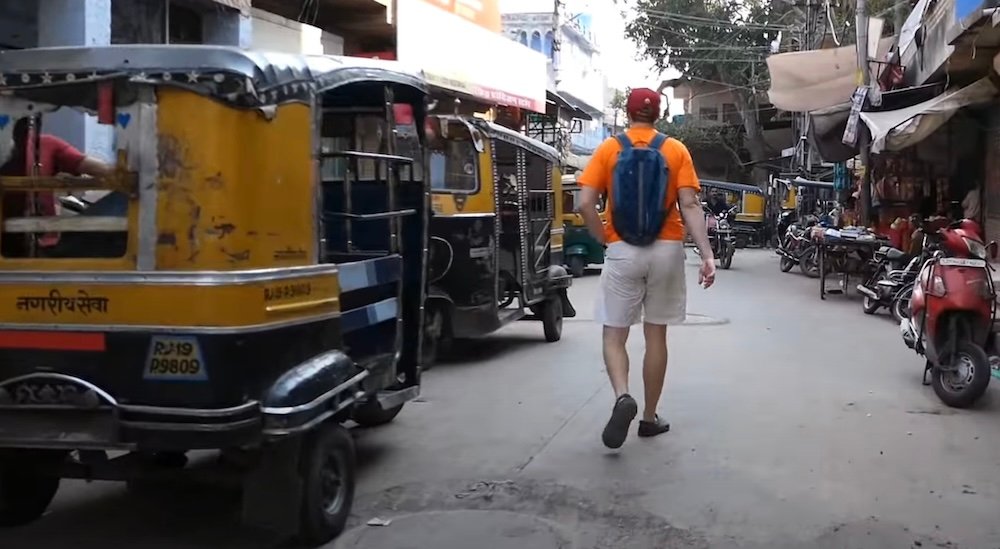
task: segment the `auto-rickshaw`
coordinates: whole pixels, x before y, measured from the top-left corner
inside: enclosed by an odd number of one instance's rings
[[[425,319],[424,365],[432,364],[438,354],[446,354],[453,339],[477,338],[495,331],[512,321],[541,320],[546,341],[555,342],[561,338],[563,317],[576,315],[565,292],[573,280],[563,266],[562,194],[558,152],[543,143],[480,118],[442,115],[430,117],[428,131],[429,165],[433,210],[428,275],[430,283]]]
[[[733,226],[737,248],[743,248],[752,243],[762,244],[764,228],[766,201],[763,191],[758,186],[729,182],[704,179],[700,181],[701,185],[708,193],[716,190],[724,192],[731,197],[729,201],[731,206],[738,206],[733,221]]]
[[[604,246],[591,235],[579,210],[579,198],[580,188],[576,181],[576,174],[563,175],[563,202],[566,210],[563,215],[564,237],[564,253],[565,263],[574,277],[582,277],[588,265],[604,263]],[[606,223],[606,215],[602,204],[599,208],[599,214],[602,221]]]
[[[429,195],[422,169],[426,92],[423,78],[392,63],[348,58],[268,54],[211,46],[114,46],[0,51],[0,138],[9,139],[13,119],[29,120],[27,174],[0,177],[3,201],[22,196],[24,214],[2,218],[3,251],[0,267],[0,526],[24,525],[43,515],[63,478],[129,481],[131,488],[184,473],[190,450],[221,450],[221,460],[243,478],[243,521],[312,544],[322,544],[343,530],[353,499],[356,459],[347,420],[367,426],[389,422],[418,391]],[[83,112],[96,114],[97,130],[113,135],[114,165],[107,177],[42,176],[38,126],[58,116],[83,121]],[[34,203],[47,192],[99,190],[105,195],[81,210],[40,216]]]

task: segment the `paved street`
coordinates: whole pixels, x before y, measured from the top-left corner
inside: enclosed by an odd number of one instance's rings
[[[467,361],[440,365],[426,376],[423,398],[409,405],[393,425],[356,433],[363,470],[351,531],[333,546],[341,549],[450,548],[443,539],[449,528],[467,527],[470,537],[461,547],[545,549],[542,539],[558,539],[564,548],[780,548],[1000,547],[1000,389],[994,388],[976,410],[948,410],[920,380],[922,361],[902,344],[888,316],[864,317],[857,301],[835,296],[820,303],[815,280],[778,272],[776,256],[764,251],[740,250],[731,271],[721,271],[715,289],[690,291],[691,325],[672,330],[671,364],[662,411],[674,426],[671,434],[647,441],[632,437],[620,451],[607,451],[599,441],[612,401],[601,361],[599,328],[590,321],[597,274],[577,281],[572,294],[581,316],[567,321],[561,343],[545,344],[540,324],[523,322],[469,348]],[[67,483],[50,514],[29,528],[0,535],[0,548],[109,547],[258,547],[262,542],[235,527],[237,511],[229,497],[198,490],[183,493],[166,508],[138,500],[118,485]],[[639,368],[633,368],[633,394],[642,394]],[[373,517],[393,520],[387,527],[364,526]],[[643,345],[639,336],[629,343],[637,359]],[[689,254],[689,276],[696,276],[694,254]]]

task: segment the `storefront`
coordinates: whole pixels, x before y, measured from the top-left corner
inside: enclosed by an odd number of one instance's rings
[[[545,55],[506,38],[500,32],[499,8],[496,1],[476,2],[476,11],[468,6],[472,3],[452,2],[442,7],[441,2],[426,0],[409,0],[396,5],[397,31],[397,57],[399,61],[421,69],[431,85],[457,98],[471,100],[485,106],[497,105],[530,112],[546,113],[547,59]]]

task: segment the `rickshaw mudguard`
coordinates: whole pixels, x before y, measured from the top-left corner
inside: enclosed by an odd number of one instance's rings
[[[589,256],[590,252],[589,248],[585,245],[581,244],[575,244],[566,247],[564,253],[567,258],[574,256]]]
[[[350,357],[338,350],[332,350],[320,354],[292,368],[279,377],[267,391],[262,400],[262,411],[264,415],[264,435],[282,436],[306,429],[344,410],[357,400],[362,383],[370,375],[369,370],[361,369]]]

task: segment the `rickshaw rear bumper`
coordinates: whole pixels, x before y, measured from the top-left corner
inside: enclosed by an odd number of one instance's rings
[[[89,409],[55,406],[46,407],[6,406],[0,408],[0,448],[79,449],[106,450],[179,450],[214,449],[244,446],[258,442],[261,438],[265,419],[257,402],[249,402],[236,407],[220,409],[199,409],[117,405]]]

